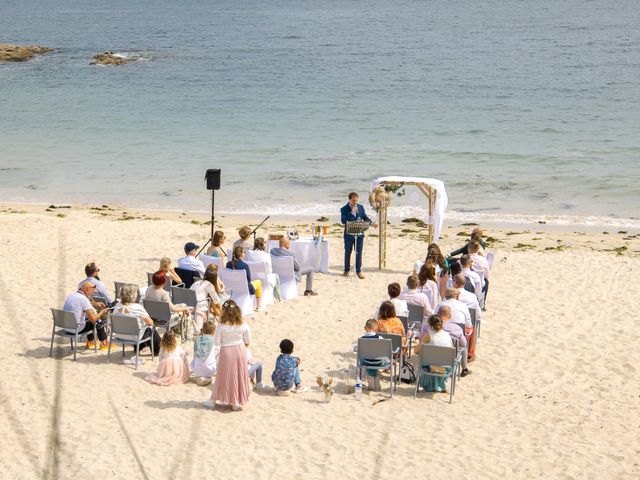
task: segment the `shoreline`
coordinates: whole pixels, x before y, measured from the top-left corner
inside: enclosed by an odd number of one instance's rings
[[[78,211],[103,212],[105,217],[121,215],[146,219],[181,220],[190,219],[205,225],[209,225],[211,213],[199,210],[159,209],[148,209],[106,204],[69,204],[0,202],[0,213],[48,213],[47,209],[53,205],[53,211]],[[591,233],[606,232],[610,234],[622,232],[640,232],[640,220],[637,221],[638,225],[587,223],[559,223],[548,219],[535,221],[535,218],[545,218],[530,214],[530,221],[501,221],[486,219],[487,214],[478,213],[475,220],[450,218],[445,212],[443,232],[452,227],[458,228],[479,225],[488,230],[524,229],[540,231],[574,233]],[[339,215],[315,215],[293,214],[289,215],[277,214],[276,215],[216,212],[215,223],[224,226],[229,223],[257,226],[266,216],[270,217],[266,224],[267,229],[270,225],[302,226],[317,223],[332,225],[340,222]],[[424,219],[420,217],[402,217],[390,215],[389,222],[392,227],[406,226],[406,218]],[[365,208],[369,214],[373,213],[371,208],[365,204]],[[619,219],[624,221],[636,222],[636,219]],[[322,217],[328,218],[328,221],[319,222]],[[473,217],[473,213],[467,213],[468,217]],[[594,218],[592,217],[577,217],[581,218]]]

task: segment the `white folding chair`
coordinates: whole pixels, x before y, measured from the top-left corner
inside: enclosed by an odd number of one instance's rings
[[[494,263],[494,258],[495,256],[493,252],[490,252],[486,254],[486,259],[490,269],[492,269],[493,261]]]
[[[267,272],[267,266],[265,262],[251,261],[245,261],[249,267],[252,280],[260,280],[262,284],[262,292],[261,305],[265,307],[274,303],[274,288],[270,285]]]
[[[231,299],[235,301],[241,309],[244,316],[253,316],[253,311],[255,299],[254,295],[249,294],[248,281],[245,270],[234,270],[225,268],[220,271],[224,283],[227,290],[231,289]]]
[[[213,263],[214,264],[218,267],[218,271],[223,268],[222,262],[221,258],[202,254],[197,257],[201,260],[205,267],[205,268],[209,265]]]
[[[290,300],[298,297],[298,286],[296,281],[293,261],[293,257],[283,256],[277,256],[271,255],[272,263],[272,269],[274,273],[278,274],[280,280],[281,296],[283,300]]]
[[[80,334],[79,331],[79,327],[74,312],[51,308],[53,323],[50,350],[50,358],[53,353],[53,344],[55,335],[70,339],[72,351],[73,351],[73,359],[75,362],[77,352],[78,340],[85,336],[86,336],[93,332],[95,342],[94,343],[94,352],[97,352],[97,344],[98,342],[96,324],[93,324],[93,330],[91,331]],[[60,330],[56,331],[56,327],[60,328]],[[73,332],[68,331],[73,329]]]

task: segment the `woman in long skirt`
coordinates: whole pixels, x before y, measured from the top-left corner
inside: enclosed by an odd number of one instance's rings
[[[218,368],[215,382],[213,386],[211,398],[203,403],[206,407],[215,408],[216,402],[223,404],[230,405],[234,411],[240,410],[249,400],[250,391],[248,371],[247,366],[248,362],[246,347],[250,344],[251,336],[249,327],[243,320],[241,309],[232,299],[223,303],[221,319],[214,336],[214,345],[221,348],[218,359]]]

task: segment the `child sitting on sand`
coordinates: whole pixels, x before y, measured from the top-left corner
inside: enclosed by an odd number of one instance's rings
[[[217,362],[216,358],[218,350],[214,344],[215,323],[208,321],[204,322],[200,334],[194,339],[194,357],[191,363],[191,368],[193,373],[196,377],[196,383],[200,386],[206,386],[212,382],[212,376],[216,374],[217,366]]]
[[[286,395],[291,390],[295,393],[299,393],[309,390],[302,387],[299,366],[301,361],[298,357],[292,356],[294,345],[290,339],[285,339],[280,342],[279,346],[281,353],[276,360],[276,365],[271,377],[277,394]]]
[[[170,330],[163,335],[161,343],[161,348],[157,372],[146,377],[145,380],[153,384],[164,386],[168,386],[173,384],[184,383],[189,380],[189,368],[187,356],[183,349],[177,345],[177,339],[174,332]]]
[[[254,359],[250,351],[247,348],[248,369],[248,373],[251,384],[253,385],[255,390],[263,390],[267,388],[262,382],[262,363]]]

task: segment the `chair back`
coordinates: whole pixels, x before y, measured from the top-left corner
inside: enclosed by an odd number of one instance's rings
[[[197,297],[196,292],[197,291],[178,287],[171,287],[172,299],[173,303],[176,304],[183,303],[190,307],[196,308],[197,304]]]
[[[70,311],[66,311],[64,310],[51,308],[53,320],[55,327],[58,327],[70,330],[75,330],[79,327],[74,313]]]
[[[137,317],[136,316],[118,313],[112,313],[111,316],[111,328],[113,335],[117,336],[120,335],[135,335],[139,334],[140,328]]]
[[[105,297],[97,295],[93,295],[92,298],[93,301],[98,303],[102,303],[107,306],[108,304],[108,303]]]
[[[251,274],[252,280],[259,279],[263,281],[263,283],[268,283],[267,266],[265,262],[259,261],[245,261],[249,267],[249,269]]]
[[[362,359],[388,358],[390,361],[393,357],[392,348],[392,340],[387,338],[362,338],[358,338],[358,349],[357,356],[359,365]]]
[[[454,367],[456,356],[456,347],[446,347],[427,344],[423,344],[420,353],[420,365],[425,366],[426,365],[444,367]]]
[[[295,275],[293,257],[285,256],[279,256],[271,255],[272,265],[272,271],[279,276],[281,287],[281,295],[283,299],[288,300],[296,298],[298,295],[298,288]]]
[[[490,269],[492,269],[492,267],[494,260],[494,253],[492,252],[490,252],[486,254],[486,259]]]
[[[184,284],[187,289],[191,287],[195,280],[200,278],[200,272],[192,270],[185,269],[177,267],[174,269],[176,273],[180,278]]]
[[[391,340],[392,344],[392,351],[395,352],[400,352],[402,349],[402,336],[398,334],[386,333],[378,332],[377,335],[382,338]]]
[[[120,292],[121,288],[128,282],[122,282],[114,281],[115,297],[113,298],[119,299],[120,297]]]
[[[471,293],[473,293],[475,296],[475,288],[470,278],[466,277],[465,278],[465,282],[464,289]]]
[[[219,257],[211,256],[202,254],[197,257],[202,261],[203,265],[204,263],[205,268],[212,263],[217,265],[219,271],[222,267],[223,269],[222,261]]]
[[[475,308],[469,308],[469,311],[472,324],[475,324],[477,313]]]
[[[233,290],[234,295],[249,295],[248,281],[247,276],[245,270],[236,270],[224,268],[221,271],[221,275],[226,288]]]
[[[414,304],[407,303],[409,313],[408,318],[408,323],[410,327],[411,325],[413,330],[421,330],[424,317],[424,310],[422,306]]]
[[[144,308],[153,320],[162,321],[170,321],[171,317],[171,312],[169,303],[165,302],[145,299],[143,303]]]
[[[402,316],[398,315],[397,318],[399,318],[402,323],[405,332],[407,335],[409,331],[408,326],[408,316]]]

